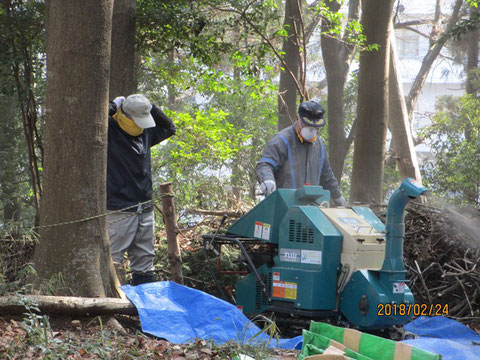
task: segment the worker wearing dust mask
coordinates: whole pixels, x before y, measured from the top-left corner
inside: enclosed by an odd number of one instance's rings
[[[292,125],[280,131],[268,142],[256,167],[256,172],[262,193],[267,195],[279,188],[299,188],[306,184],[313,185],[320,185],[325,189],[329,190],[335,206],[345,206],[346,202],[342,195],[337,181],[331,169],[323,142],[318,136],[318,130],[325,126],[324,109],[317,101],[305,101],[299,107],[296,122]]]

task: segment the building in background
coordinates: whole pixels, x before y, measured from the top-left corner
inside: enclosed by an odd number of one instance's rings
[[[454,61],[448,47],[444,46],[431,68],[414,111],[413,131],[416,132],[430,124],[435,108],[438,97],[447,95],[462,96],[465,92],[465,77],[464,66]],[[403,84],[404,94],[407,95],[420,69],[423,60],[429,49],[429,37],[431,30],[431,23],[412,27],[415,31],[407,29],[395,29],[399,71]],[[430,20],[434,18],[436,0],[427,0],[417,1],[399,0],[396,4],[395,10],[397,15],[395,21],[402,23],[419,20]],[[421,164],[428,159],[429,151],[428,144],[418,144],[416,150]],[[443,0],[442,14],[450,14],[455,0]]]

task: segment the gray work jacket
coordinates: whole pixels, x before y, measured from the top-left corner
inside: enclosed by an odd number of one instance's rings
[[[332,200],[339,198],[341,194],[337,180],[332,171],[328,160],[323,142],[317,137],[316,141],[312,143],[308,142],[301,143],[298,137],[295,124],[280,131],[268,142],[256,167],[257,180],[261,183],[266,180],[275,180],[277,188],[299,188],[305,184],[316,185],[320,185],[325,189],[330,191]]]

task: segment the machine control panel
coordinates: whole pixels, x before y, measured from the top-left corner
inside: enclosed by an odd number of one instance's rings
[[[380,249],[384,248],[384,235],[376,230],[375,228],[352,209],[342,208],[321,208],[322,212],[331,220],[340,232],[344,235],[343,246],[344,249],[354,248],[358,248],[357,244],[368,246],[371,245],[370,248]]]

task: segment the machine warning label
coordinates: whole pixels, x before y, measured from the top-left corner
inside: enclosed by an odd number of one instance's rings
[[[300,262],[301,258],[301,250],[299,249],[287,249],[283,248],[281,249],[280,250],[280,261],[291,262]]]
[[[271,225],[266,223],[258,222],[260,221],[255,221],[254,236],[254,237],[259,238],[266,240],[269,240],[270,236],[270,231]]]
[[[269,240],[270,236],[270,224],[268,224],[264,223],[263,226],[262,236],[260,237],[265,240]]]
[[[297,298],[297,283],[280,281],[273,281],[272,296],[274,297],[287,299],[296,300]]]
[[[393,294],[398,293],[402,294],[405,293],[405,283],[403,282],[395,282],[397,283],[393,283]]]
[[[257,221],[255,222],[254,237],[259,238],[263,237],[262,236],[263,227],[263,223]]]
[[[272,276],[273,281],[279,281],[280,279],[280,272],[274,272],[273,271]]]
[[[301,263],[321,265],[322,261],[322,251],[305,250],[301,250]]]

